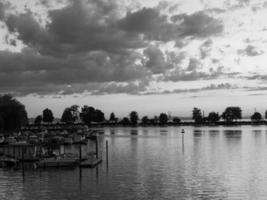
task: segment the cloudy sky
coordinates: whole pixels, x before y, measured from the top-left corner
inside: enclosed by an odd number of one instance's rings
[[[0,0],[0,93],[11,93],[26,105],[30,117],[34,117],[47,107],[53,109],[55,115],[59,117],[65,107],[73,104],[84,105],[92,105],[105,111],[108,117],[110,112],[114,111],[120,116],[128,114],[132,110],[137,110],[141,115],[146,114],[152,116],[161,112],[170,112],[174,115],[183,116],[190,116],[193,107],[201,107],[205,112],[216,111],[221,112],[226,106],[233,105],[241,106],[245,115],[250,114],[256,109],[263,112],[267,107],[267,54],[266,50],[267,42],[267,0],[170,0],[166,1],[154,0],[139,1],[133,0]]]

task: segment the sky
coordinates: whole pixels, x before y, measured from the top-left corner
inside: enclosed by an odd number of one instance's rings
[[[64,108],[76,104],[81,106],[86,105],[93,106],[104,111],[107,117],[113,111],[120,117],[128,115],[130,111],[135,110],[141,115],[153,116],[162,112],[168,113],[174,116],[186,117],[191,115],[193,107],[198,107],[207,113],[212,111],[221,112],[228,106],[241,106],[244,115],[250,115],[256,110],[264,113],[267,108],[267,58],[266,54],[267,36],[267,0],[168,0],[164,1],[156,0],[96,0],[0,0],[0,94],[10,93],[25,105],[28,112],[29,117],[34,117],[41,113],[47,107],[52,109],[56,117],[60,117]]]

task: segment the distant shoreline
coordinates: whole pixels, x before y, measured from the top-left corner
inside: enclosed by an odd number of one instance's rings
[[[207,126],[213,127],[220,126],[236,126],[249,125],[254,126],[267,125],[267,121],[263,120],[265,121],[238,121],[230,122],[222,121],[211,123],[213,122],[204,122],[200,123],[190,122],[171,123],[161,124],[160,123],[154,124],[144,124],[140,123],[135,125],[131,124],[111,123],[96,123],[88,125],[83,123],[73,123],[75,124],[67,123],[61,123],[43,124],[39,125],[31,124],[26,125],[26,127],[38,127],[57,126],[66,126],[87,125],[89,129],[90,128],[107,127],[113,128],[111,127],[128,127],[132,128],[141,127],[166,127],[171,126],[175,127],[184,126],[196,126],[194,127]]]

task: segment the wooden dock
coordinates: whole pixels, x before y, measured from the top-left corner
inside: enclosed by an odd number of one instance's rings
[[[102,159],[94,158],[90,158],[81,162],[80,163],[80,167],[88,168],[92,168],[96,166],[102,162]]]

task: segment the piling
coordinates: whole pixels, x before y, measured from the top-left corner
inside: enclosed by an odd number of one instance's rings
[[[25,172],[24,166],[25,152],[25,146],[23,146],[22,149],[22,174],[24,178],[24,172],[25,174],[24,170]]]
[[[108,154],[108,140],[106,140],[106,165],[108,169],[108,161],[109,163]]]
[[[97,160],[99,156],[98,153],[98,137],[96,137],[96,141],[95,139],[96,142],[96,146],[95,144],[96,150],[95,148],[96,154],[96,156]]]
[[[181,132],[182,134],[182,150],[184,154],[184,134],[185,132],[183,128]]]
[[[82,159],[82,151],[81,144],[79,144],[79,160],[81,163]]]

